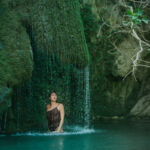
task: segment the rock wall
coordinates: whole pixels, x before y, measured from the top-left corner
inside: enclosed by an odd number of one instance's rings
[[[126,75],[131,71],[133,63],[131,59],[139,50],[139,44],[137,40],[129,34],[125,34],[124,32],[118,32],[123,20],[123,13],[127,10],[119,4],[122,1],[90,0],[82,0],[81,3],[81,13],[84,24],[86,38],[91,57],[91,68],[90,81],[91,91],[92,113],[93,113],[92,118],[95,120],[108,117],[113,118],[113,116],[121,116],[125,117],[130,116],[149,116],[149,77],[150,72],[149,68],[145,67],[137,67],[135,74],[137,81],[135,80],[133,75],[129,74],[126,78]],[[140,30],[146,29],[145,39],[149,40],[149,36],[150,30],[149,25],[141,25]],[[150,60],[150,55],[145,46],[144,51],[141,59],[148,61]],[[146,16],[150,17],[148,12],[149,8],[145,8],[144,12]]]
[[[135,74],[137,82],[131,74],[125,77],[132,68],[132,63],[131,58],[136,54],[139,49],[138,41],[129,34],[118,32],[118,27],[122,24],[123,14],[125,10],[116,0],[111,1],[101,0],[80,0],[80,6],[78,0],[64,0],[60,1],[48,0],[0,0],[0,16],[1,20],[0,27],[0,128],[8,132],[26,131],[35,129],[46,130],[45,106],[48,101],[47,97],[50,91],[54,89],[57,91],[61,102],[65,103],[66,109],[66,117],[70,123],[76,118],[84,117],[84,104],[83,100],[85,95],[85,83],[84,78],[85,74],[85,68],[90,62],[90,81],[91,113],[90,115],[92,120],[97,120],[108,117],[113,118],[129,116],[149,117],[150,113],[149,104],[150,78],[150,69],[143,67],[137,67]],[[144,52],[141,58],[145,61],[150,61],[150,54],[144,46]],[[140,29],[148,29],[143,38],[150,40],[149,34],[150,30],[149,25],[142,25]],[[145,8],[144,12],[149,18],[149,8]],[[80,107],[76,107],[77,99]]]
[[[74,107],[76,99],[81,99],[81,103],[83,103],[84,97],[84,68],[89,63],[90,59],[89,53],[85,39],[84,31],[80,13],[79,3],[78,0],[74,0],[68,1],[64,0],[60,1],[48,0],[0,0],[0,16],[1,20],[0,29],[0,129],[7,132],[15,132],[19,131],[47,129],[46,122],[45,108],[47,103],[49,103],[48,99],[48,95],[51,90],[56,90],[59,96],[59,100],[65,104],[66,108],[66,114],[75,117],[80,108],[75,110],[76,113],[70,114],[68,111]],[[83,114],[83,110],[80,110],[81,114]],[[73,97],[71,102],[70,97]],[[80,116],[84,116],[77,114]]]
[[[20,18],[18,10],[13,9],[13,5],[11,1],[2,1],[4,0],[0,1],[0,16],[1,20],[0,27],[0,75],[0,92],[1,90],[0,99],[0,115],[1,117],[1,113],[11,106],[11,100],[12,88],[13,86],[21,83],[21,82],[30,78],[32,73],[33,67],[33,57],[32,50],[29,37],[26,31],[26,28],[22,25],[21,18]]]

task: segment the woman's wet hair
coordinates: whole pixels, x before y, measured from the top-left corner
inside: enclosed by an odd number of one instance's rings
[[[49,94],[50,97],[52,93],[55,93],[56,95],[56,91],[54,90],[52,90]]]

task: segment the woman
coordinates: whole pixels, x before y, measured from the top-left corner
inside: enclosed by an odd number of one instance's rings
[[[59,103],[56,102],[57,98],[56,92],[51,92],[49,96],[49,97],[51,104],[47,104],[46,108],[46,112],[48,121],[48,127],[49,131],[62,132],[63,132],[63,128],[62,128],[64,121],[64,108],[63,104]]]

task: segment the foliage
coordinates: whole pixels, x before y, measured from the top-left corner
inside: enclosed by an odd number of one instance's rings
[[[105,115],[110,116],[118,114],[118,112],[122,113],[122,105],[120,100],[119,102],[119,98],[113,97],[109,101],[110,95],[107,93],[111,93],[111,87],[112,85],[108,82],[111,82],[112,75],[111,74],[112,70],[112,66],[114,62],[114,55],[109,54],[115,52],[115,48],[113,44],[112,45],[112,41],[117,41],[118,43],[126,37],[124,34],[120,34],[116,33],[116,30],[111,30],[110,26],[104,25],[103,25],[105,22],[110,25],[110,22],[104,18],[103,19],[103,15],[100,15],[100,20],[98,21],[96,17],[92,12],[91,7],[90,5],[85,5],[81,10],[81,15],[83,20],[86,39],[90,53],[92,62],[91,65],[91,77],[90,81],[91,89],[92,108],[92,113],[94,116],[99,115]],[[101,28],[102,33],[100,37],[96,37],[99,28]],[[95,42],[92,41],[91,38],[95,38]],[[111,84],[115,84],[115,81],[114,83]]]
[[[91,40],[87,37],[90,37],[96,34],[97,31],[99,27],[99,25],[95,15],[92,13],[91,6],[87,4],[82,8],[81,9],[81,15],[84,25],[84,29],[86,37],[87,42],[88,42]]]
[[[139,9],[134,9],[136,10],[132,11],[129,9],[127,9],[126,14],[127,18],[128,16],[128,21],[124,21],[124,24],[127,25],[131,25],[132,24],[137,25],[141,25],[143,23],[148,24],[149,22],[148,18],[146,18],[148,17],[144,15],[143,10]]]

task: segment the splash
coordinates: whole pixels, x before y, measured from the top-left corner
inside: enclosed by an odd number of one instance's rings
[[[29,132],[21,133],[11,134],[11,136],[59,136],[74,135],[78,135],[91,134],[101,132],[100,130],[96,130],[91,128],[91,129],[84,128],[79,126],[69,126],[64,128],[65,132],[61,133],[53,132]],[[6,136],[4,135],[0,135],[1,136]]]

